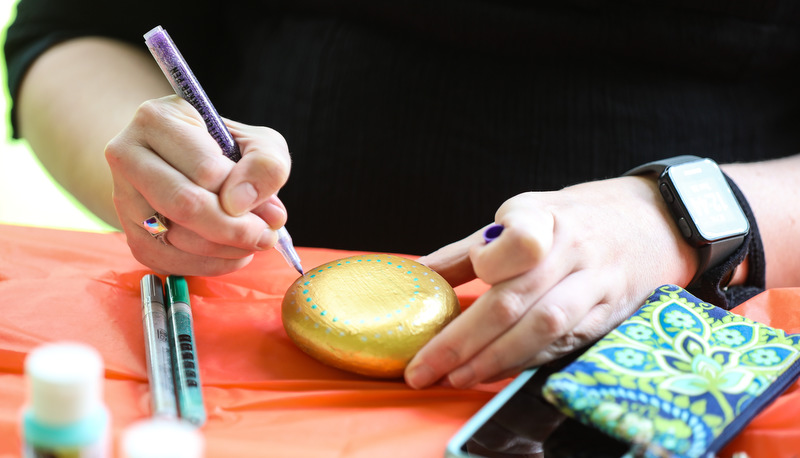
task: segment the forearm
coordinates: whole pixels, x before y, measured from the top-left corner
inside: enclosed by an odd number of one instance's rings
[[[800,225],[797,220],[800,213],[800,155],[785,158],[755,163],[730,164],[722,166],[723,170],[733,179],[745,195],[754,213],[765,249],[767,282],[768,288],[800,285]]]
[[[48,172],[68,191],[99,217],[115,227],[119,227],[112,200],[112,180],[104,155],[105,145],[130,121],[136,109],[143,101],[170,94],[172,90],[146,50],[138,50],[126,44],[100,38],[81,38],[60,44],[48,50],[35,62],[26,75],[21,87],[17,108],[20,131]]]

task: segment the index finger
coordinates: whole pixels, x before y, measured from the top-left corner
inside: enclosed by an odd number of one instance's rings
[[[491,343],[514,326],[518,321],[549,287],[559,274],[555,268],[541,274],[532,273],[495,286],[481,296],[468,308],[428,342],[412,359],[405,371],[406,382],[413,388],[421,388],[433,383],[465,363]]]
[[[152,152],[195,184],[214,193],[218,192],[235,164],[222,155],[220,147],[209,133],[196,110],[187,101],[173,95],[145,102],[137,109],[134,120],[130,125],[134,129],[133,137],[140,147]],[[122,155],[121,160],[133,161],[135,157]]]

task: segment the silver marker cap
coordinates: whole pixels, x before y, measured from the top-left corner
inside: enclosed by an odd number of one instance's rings
[[[157,276],[152,274],[149,274],[142,277],[140,284],[142,304],[155,302],[163,305],[164,301],[163,288],[161,279]]]

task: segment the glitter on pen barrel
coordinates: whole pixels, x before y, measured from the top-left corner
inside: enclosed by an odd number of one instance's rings
[[[175,44],[165,29],[157,26],[144,35],[146,45],[176,93],[191,104],[196,109],[203,119],[209,133],[219,145],[224,155],[235,162],[241,160],[241,154],[238,146],[223,121]],[[304,272],[288,231],[282,227],[278,232],[278,242],[275,248],[282,254],[289,264],[293,266],[302,276]]]
[[[225,156],[237,163],[242,157],[238,146],[202,87],[167,32],[161,26],[157,26],[144,35],[145,42],[176,94],[187,101],[196,109],[203,119],[209,133],[220,146]]]

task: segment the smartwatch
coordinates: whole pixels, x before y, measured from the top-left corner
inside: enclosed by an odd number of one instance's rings
[[[625,173],[627,175],[656,174],[658,182],[658,188],[678,228],[687,241],[698,250],[699,257],[698,270],[689,286],[710,269],[720,264],[733,254],[742,244],[750,229],[748,219],[717,164],[711,159],[685,155],[648,163],[637,167]],[[735,269],[734,265],[725,277],[725,284],[729,283]]]

